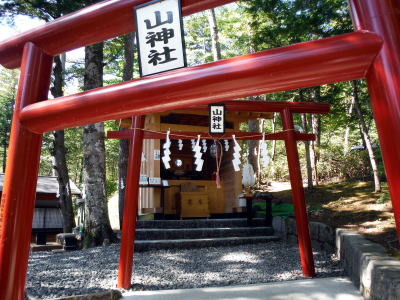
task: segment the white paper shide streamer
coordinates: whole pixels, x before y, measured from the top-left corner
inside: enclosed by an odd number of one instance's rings
[[[180,138],[178,141],[178,150],[181,151],[182,151],[183,147],[183,142]]]
[[[263,133],[262,139],[260,145],[260,151],[262,163],[264,168],[267,168],[269,164],[270,158],[268,154],[267,143],[266,145],[265,137],[265,133]]]
[[[196,145],[195,139],[191,139],[191,145],[193,153],[195,150],[194,151],[195,147],[195,143]]]
[[[224,142],[224,148],[225,152],[229,151],[229,141],[225,139]]]
[[[170,130],[167,131],[166,141],[163,146],[164,151],[163,152],[164,154],[162,158],[163,164],[164,162],[165,169],[169,169],[170,167],[170,163],[169,163],[171,160],[170,155],[171,153],[170,148],[171,144],[170,135]]]
[[[201,171],[203,167],[204,161],[201,157],[202,157],[201,149],[200,144],[200,135],[198,135],[197,141],[194,147],[195,156],[194,154],[195,159],[196,171]]]
[[[232,163],[233,163],[235,173],[236,172],[240,171],[240,166],[239,168],[240,162],[240,154],[241,148],[237,141],[236,140],[235,135],[232,135],[233,143],[234,141],[234,146],[233,150],[234,150]]]
[[[146,162],[147,160],[145,155],[142,151],[141,162]]]
[[[202,142],[202,149],[205,154],[207,150],[207,143],[206,139],[203,139]]]

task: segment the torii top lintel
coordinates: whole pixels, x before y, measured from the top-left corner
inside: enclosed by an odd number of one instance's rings
[[[133,18],[133,7],[150,1],[148,0],[127,0],[121,1],[111,0],[107,0],[92,5],[70,14],[64,16],[41,26],[25,32],[0,43],[0,64],[8,68],[17,68],[20,66],[24,44],[31,42],[42,49],[48,55],[55,56],[68,51],[128,33],[136,30]],[[182,4],[182,12],[184,16],[233,2],[237,0],[181,0]]]
[[[286,102],[264,101],[246,101],[240,100],[232,101],[232,100],[219,103],[220,104],[224,104],[227,110],[237,112],[274,112],[283,113],[286,109],[290,114],[297,113],[327,114],[330,110],[330,105],[326,103],[304,102]],[[223,135],[212,135],[202,132],[181,132],[171,132],[170,139],[192,139],[200,135],[202,139],[232,139],[232,134],[235,134],[237,140],[260,140],[264,137],[262,133],[228,132]],[[135,128],[122,131],[107,131],[107,138],[122,139],[131,139],[134,135]],[[167,133],[144,130],[143,139],[165,139]],[[315,140],[315,135],[295,132],[294,137],[296,141],[306,141]],[[266,140],[285,140],[286,136],[285,129],[284,131],[264,136]],[[208,105],[196,105],[188,108],[188,112],[193,111],[208,110]]]
[[[356,32],[264,51],[223,60],[199,66],[181,69],[130,81],[60,98],[55,101],[45,101],[27,106],[21,112],[20,121],[30,130],[36,133],[79,126],[90,123],[187,107],[254,95],[301,88],[354,79],[364,78],[371,64],[382,46],[382,40],[376,34],[364,31]],[[33,43],[49,56],[53,56],[69,50],[132,31],[134,27],[132,7],[148,1],[144,0],[129,0],[123,1],[107,0],[70,14],[0,43],[0,63],[9,68],[14,68],[20,66],[23,47]],[[189,14],[232,2],[232,0],[182,0],[183,15]]]

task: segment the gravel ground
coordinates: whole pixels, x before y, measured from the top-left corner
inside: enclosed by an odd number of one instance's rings
[[[184,250],[159,250],[140,253],[135,253],[134,266],[134,290],[149,290],[219,286],[273,282],[278,281],[302,279],[298,248],[294,246],[289,246],[283,242],[273,242],[265,244],[259,244],[212,248],[207,248]],[[64,253],[38,252],[30,255],[27,285],[27,294],[34,299],[50,299],[62,296],[96,293],[115,288],[117,273],[119,253],[119,245],[109,246]],[[317,277],[341,276],[343,272],[337,259],[334,255],[314,252]]]

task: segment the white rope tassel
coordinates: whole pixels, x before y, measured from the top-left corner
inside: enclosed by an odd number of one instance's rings
[[[165,169],[169,169],[170,167],[170,163],[169,163],[171,160],[170,155],[171,153],[170,148],[171,144],[170,135],[170,130],[168,130],[167,133],[166,137],[166,141],[163,146],[164,151],[164,155],[162,158],[163,164],[164,162]]]
[[[234,150],[232,163],[233,163],[234,168],[235,172],[241,171],[239,166],[241,162],[240,159],[241,155],[240,154],[241,148],[237,141],[236,140],[235,135],[232,135],[233,143],[234,141],[234,146],[233,150]]]
[[[263,133],[262,138],[262,140],[260,144],[260,149],[263,166],[264,168],[268,168],[269,163],[270,159],[269,154],[268,156],[268,152],[267,145],[265,139],[265,133]]]
[[[196,171],[201,171],[203,167],[204,161],[201,157],[202,157],[201,149],[200,144],[200,135],[198,135],[197,141],[195,146],[194,149],[195,154],[194,157],[196,158],[195,163],[196,167]]]

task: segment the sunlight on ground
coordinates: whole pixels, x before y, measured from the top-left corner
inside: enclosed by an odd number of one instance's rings
[[[113,230],[118,230],[120,229],[119,222],[119,211],[118,202],[119,196],[117,191],[110,199],[108,202],[108,210],[110,221],[111,226]]]
[[[256,255],[246,252],[239,252],[237,253],[230,253],[225,255],[221,257],[220,261],[225,262],[235,262],[239,261],[242,262],[255,263],[259,263],[260,261],[257,257]]]

